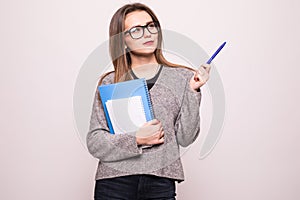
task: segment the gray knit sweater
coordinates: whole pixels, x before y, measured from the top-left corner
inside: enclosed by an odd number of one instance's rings
[[[90,122],[90,126],[87,138],[87,146],[90,153],[99,160],[97,171],[95,179],[100,179],[137,174],[148,174],[175,179],[179,182],[184,181],[184,174],[179,149],[179,145],[185,147],[194,142],[198,135],[200,130],[200,122],[199,109],[201,98],[201,92],[196,92],[191,89],[189,85],[189,81],[193,75],[193,71],[183,68],[174,68],[164,66],[154,86],[149,90],[155,118],[162,122],[164,133],[164,143],[147,148],[143,148],[137,145],[134,133],[114,134],[109,133],[109,128],[108,128],[98,90],[96,90]],[[104,78],[102,84],[108,84],[113,83],[114,77],[114,72]]]

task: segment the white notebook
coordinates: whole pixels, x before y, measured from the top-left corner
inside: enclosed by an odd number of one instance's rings
[[[127,98],[115,99],[109,100],[105,103],[107,108],[115,134],[128,133],[137,131],[145,122],[146,124],[146,117],[142,101],[142,97],[140,96],[134,96]]]

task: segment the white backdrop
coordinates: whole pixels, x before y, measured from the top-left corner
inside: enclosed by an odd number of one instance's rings
[[[235,0],[223,1],[219,0],[203,1],[188,0],[179,2],[169,0],[159,1],[144,0],[155,12],[164,28],[179,32],[191,38],[209,53],[213,52],[223,40],[229,43],[214,62],[223,81],[226,98],[226,118],[222,136],[213,152],[203,160],[199,160],[199,140],[195,142],[183,157],[186,181],[177,186],[178,200],[214,200],[219,199],[242,200],[296,200],[300,199],[300,161],[298,153],[300,149],[298,144],[300,137],[298,128],[300,115],[298,103],[300,100],[299,87],[300,25],[300,3],[296,0],[263,0],[241,1]],[[96,47],[108,39],[108,25],[113,13],[121,6],[130,1],[110,1],[56,0],[50,1],[20,0],[2,1],[0,7],[1,100],[1,141],[0,199],[7,200],[27,199],[34,200],[79,200],[92,199],[97,161],[87,152],[75,127],[72,104],[75,81],[83,62]],[[207,130],[205,106],[209,104],[209,95],[204,95],[202,106],[202,122],[203,132]]]

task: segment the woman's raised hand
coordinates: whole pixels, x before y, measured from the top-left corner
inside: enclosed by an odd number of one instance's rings
[[[159,120],[155,119],[148,122],[147,122],[142,126],[139,129],[136,133],[136,140],[138,145],[151,145],[160,144],[164,142],[164,137],[163,139],[164,133],[161,122]]]
[[[191,89],[196,90],[202,86],[207,82],[209,78],[209,74],[211,67],[211,65],[209,64],[203,64],[195,73],[193,77],[192,77],[190,81],[190,85]]]

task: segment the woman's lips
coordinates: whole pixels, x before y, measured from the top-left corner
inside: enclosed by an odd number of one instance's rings
[[[149,46],[153,44],[155,42],[153,41],[148,41],[142,44],[148,46]]]

